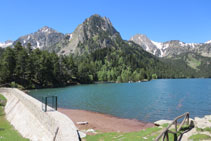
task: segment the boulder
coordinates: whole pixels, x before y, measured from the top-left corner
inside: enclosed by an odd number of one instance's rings
[[[209,121],[210,120],[204,117],[204,118],[195,117],[194,122],[195,127],[203,129],[207,127],[210,128],[211,128],[211,122]]]
[[[154,122],[155,127],[156,126],[160,126],[164,124],[168,124],[172,123],[172,120],[161,120]]]
[[[89,129],[85,132],[89,133],[87,132],[96,133],[94,129]]]

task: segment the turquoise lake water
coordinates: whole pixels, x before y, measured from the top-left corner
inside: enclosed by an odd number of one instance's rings
[[[211,116],[211,79],[160,79],[158,80],[153,80],[148,82],[134,83],[115,83],[97,84],[83,85],[73,86],[62,88],[58,88],[44,89],[34,90],[30,91],[30,95],[40,100],[42,96],[54,95],[58,96],[58,106],[63,108],[78,109],[88,110],[112,115],[117,117],[126,118],[137,119],[142,121],[151,122],[162,119],[173,119],[177,116],[186,112],[190,112],[190,116],[193,117],[197,116],[201,117],[205,115],[210,114]]]

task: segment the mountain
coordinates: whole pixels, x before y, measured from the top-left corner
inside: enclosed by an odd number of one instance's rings
[[[8,40],[6,42],[2,42],[2,44],[0,41],[0,48],[5,48],[9,46],[12,46],[13,42],[14,41]]]
[[[152,41],[144,35],[139,34],[132,37],[130,41],[123,40],[120,34],[113,26],[109,19],[95,14],[85,20],[82,24],[78,25],[73,33],[65,34],[60,33],[49,27],[44,27],[38,30],[37,32],[20,37],[13,44],[13,45],[20,41],[22,44],[17,44],[15,48],[0,48],[0,84],[10,84],[10,86],[22,86],[26,88],[35,88],[52,87],[65,86],[70,84],[85,83],[91,83],[97,81],[119,82],[138,81],[144,81],[159,78],[181,78],[204,77],[211,77],[211,58],[202,56],[210,56],[210,41],[202,44],[189,44],[174,40],[162,43]],[[33,49],[38,48],[42,50],[32,50],[25,48],[28,44],[29,42]]]
[[[173,57],[181,54],[190,52],[199,54],[200,55],[206,57],[211,57],[211,41],[208,41],[204,43],[185,43],[178,40],[173,40],[165,42],[156,42],[151,40],[146,36],[142,34],[138,34],[136,35],[132,36],[130,40],[140,45],[144,49],[152,54],[157,56],[160,57]]]
[[[117,31],[112,25],[112,24],[108,18],[99,16],[100,15],[95,14],[85,20],[82,24],[78,25],[78,26],[72,34],[70,34],[66,35],[64,39],[63,39],[59,42],[51,47],[58,51],[59,54],[67,55],[71,53],[77,54],[81,54],[85,52],[88,53],[100,48],[104,48],[114,46],[116,41],[121,38],[120,34]]]
[[[93,15],[88,18],[81,24],[77,27],[73,33],[64,35],[66,37],[48,49],[48,51],[52,49],[60,55],[68,56],[70,54],[75,54],[76,63],[78,66],[78,74],[80,74],[79,79],[82,80],[81,83],[86,82],[90,80],[99,81],[125,82],[132,81],[136,81],[146,79],[157,78],[169,78],[176,77],[174,78],[183,77],[190,77],[192,76],[189,70],[193,70],[188,66],[187,72],[183,72],[173,66],[167,65],[160,60],[155,56],[147,52],[143,49],[137,44],[131,41],[126,41],[122,39],[120,33],[114,28],[112,24],[108,18],[97,15]],[[195,73],[194,69],[192,72]]]
[[[81,24],[79,24],[73,33],[65,34],[59,32],[49,27],[45,26],[37,31],[33,33],[23,36],[19,38],[14,42],[8,41],[4,43],[0,43],[0,47],[3,48],[13,45],[20,41],[23,46],[27,46],[28,43],[30,43],[33,49],[38,48],[44,50],[50,51],[50,52],[54,51],[59,54],[62,55],[76,54],[80,55],[84,53],[89,53],[99,48],[114,47],[118,44],[120,40],[122,40],[120,33],[114,28],[110,20],[106,17],[102,17],[96,14],[88,18]],[[205,57],[211,57],[211,40],[204,43],[185,43],[178,40],[173,40],[165,42],[156,42],[151,40],[145,35],[141,34],[137,34],[132,37],[129,41],[133,41],[135,43],[139,45],[146,51],[156,56],[161,57],[166,57],[170,58],[181,54],[190,52],[198,54]]]
[[[18,42],[22,42],[20,43],[24,46],[27,46],[28,43],[30,43],[32,48],[35,49],[35,48],[44,49],[48,48],[48,47],[53,45],[62,40],[65,36],[64,34],[60,33],[53,29],[49,27],[45,26],[43,27],[37,31],[33,33],[23,36],[17,39],[13,44],[14,45]]]
[[[174,68],[177,68],[183,72],[186,70],[186,72],[190,72],[192,78],[193,77],[211,77],[211,62],[211,41],[208,41],[204,43],[185,43],[178,40],[173,40],[165,42],[157,42],[150,40],[146,35],[140,34],[138,34],[131,37],[130,41],[132,41],[139,45],[145,50],[150,53],[158,57],[160,57],[160,60],[164,62],[165,64],[170,66],[174,66]]]
[[[131,37],[130,41],[132,41],[139,45],[145,50],[150,53],[157,56],[161,56],[162,54],[161,50],[159,48],[159,46],[158,46],[151,41],[146,35],[142,34],[136,34],[138,35],[133,35],[135,36]]]

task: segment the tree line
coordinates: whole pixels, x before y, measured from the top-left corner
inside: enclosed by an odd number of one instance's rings
[[[18,86],[24,88],[33,88],[54,87],[58,87],[67,85],[77,83],[76,75],[77,69],[76,65],[75,65],[71,56],[66,57],[62,56],[59,56],[55,53],[51,53],[37,49],[32,50],[30,43],[25,48],[19,42],[12,48],[9,47],[4,50],[1,56],[0,63],[0,84],[7,84],[10,86]]]
[[[24,48],[19,41],[13,48],[9,47],[5,49],[0,51],[0,84],[7,84],[8,86],[24,88],[26,89],[35,88],[60,87],[74,84],[85,83],[92,83],[96,81],[123,82],[133,81],[133,82],[153,79],[160,78],[188,78],[195,77],[195,71],[191,69],[187,66],[183,65],[183,67],[178,67],[168,62],[162,61],[154,56],[146,52],[141,49],[134,46],[126,45],[122,48],[112,48],[112,47],[96,49],[95,51],[78,56],[71,55],[65,56],[59,56],[54,52],[50,52],[38,49],[32,49],[30,43]]]

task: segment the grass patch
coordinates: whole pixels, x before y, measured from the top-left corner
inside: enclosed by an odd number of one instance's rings
[[[6,98],[2,95],[0,93],[0,100],[6,100]]]
[[[201,65],[201,61],[199,60],[198,60],[191,55],[188,55],[187,64],[189,66],[194,69],[199,70],[198,67],[199,66]]]
[[[160,125],[164,128],[167,128],[169,124],[167,123]]]
[[[5,97],[4,96],[0,94],[0,106],[5,106],[7,101]]]
[[[0,140],[3,141],[29,141],[29,139],[26,139],[21,136],[6,119],[5,117],[4,110],[4,106],[0,106]],[[0,100],[6,100],[4,96],[0,94]]]
[[[197,128],[196,130],[200,132],[202,132],[206,131],[211,133],[211,128],[207,127],[203,129],[201,128]]]
[[[178,138],[182,133],[183,135],[184,131],[186,131],[190,129],[190,126],[188,125],[183,125],[179,131],[177,131],[177,136]],[[168,133],[169,137],[169,140],[172,141],[174,140],[174,134],[170,133]],[[169,130],[175,132],[176,132],[175,128],[171,129]],[[178,130],[179,126],[178,124],[177,126],[177,130]],[[173,126],[174,128],[174,125]]]
[[[87,141],[120,141],[118,140],[125,141],[137,141],[141,140],[146,141],[151,141],[156,139],[156,138],[161,132],[164,128],[168,127],[169,124],[162,124],[164,125],[159,126],[163,128],[156,127],[148,128],[144,130],[139,131],[139,132],[121,133],[114,132],[110,133],[101,133],[94,135],[87,135],[85,139]],[[177,138],[178,137],[185,131],[190,128],[188,125],[183,125],[181,129],[177,134]],[[170,133],[168,133],[169,137],[169,140],[174,140],[174,134]],[[176,129],[172,129],[173,132]]]
[[[210,140],[211,138],[211,136],[210,136],[203,134],[194,134],[196,135],[192,135],[192,136],[188,138],[194,141],[206,140]]]
[[[118,133],[114,132],[110,133],[102,133],[94,135],[89,135],[85,138],[86,140],[87,141],[120,141],[118,140],[125,141],[134,141],[138,140],[151,141],[155,139],[159,134],[159,131],[162,129],[157,127],[151,127],[153,128],[148,128],[144,130],[142,130],[138,132],[122,133]]]

